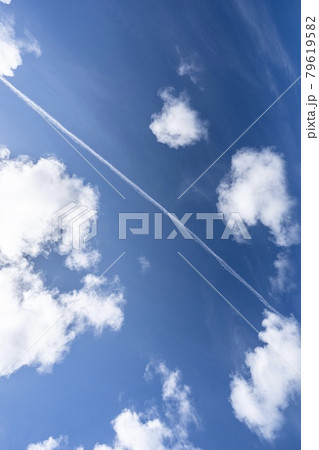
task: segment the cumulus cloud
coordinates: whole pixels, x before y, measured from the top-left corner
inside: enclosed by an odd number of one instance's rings
[[[33,36],[27,31],[23,39],[18,39],[16,36],[13,18],[3,17],[0,20],[0,75],[11,77],[14,76],[14,72],[18,67],[22,65],[23,61],[22,57],[24,53],[33,53],[37,56],[40,56],[41,52],[39,44]]]
[[[260,150],[249,148],[242,148],[232,158],[231,169],[229,174],[222,180],[217,189],[218,199],[218,209],[228,218],[232,212],[238,212],[248,226],[254,226],[259,222],[268,228],[276,245],[281,246],[288,246],[299,242],[299,226],[292,221],[291,217],[295,203],[288,193],[286,179],[285,164],[282,156],[276,153],[270,147]]]
[[[165,426],[160,420],[159,418],[150,418],[149,415],[145,416],[129,409],[125,409],[121,413],[112,423],[116,436],[114,444],[112,447],[105,445],[96,445],[94,450],[124,450],[128,449],[133,450],[147,450],[151,449],[158,450],[165,450],[165,440],[170,439],[172,431]]]
[[[60,361],[67,352],[76,336],[91,327],[97,332],[101,332],[106,326],[116,331],[120,329],[123,322],[123,315],[122,308],[124,301],[122,289],[119,285],[116,291],[113,283],[111,291],[106,279],[99,279],[93,275],[88,275],[82,279],[83,288],[69,292],[61,292],[57,289],[50,289],[46,287],[41,276],[28,261],[22,260],[19,265],[3,267],[0,271],[0,291],[1,295],[0,310],[0,337],[2,344],[0,351],[0,374],[9,376],[24,365],[35,366],[39,372],[49,371],[56,362]]]
[[[0,0],[0,2],[4,3],[5,4],[10,4],[11,2],[11,0]]]
[[[191,393],[190,388],[182,383],[182,378],[180,370],[170,371],[164,363],[157,364],[153,363],[146,368],[146,377],[149,381],[155,373],[161,377],[162,385],[162,397],[164,413],[164,417],[161,417],[156,407],[142,413],[137,412],[132,409],[126,408],[111,422],[115,433],[114,441],[112,445],[102,444],[97,443],[94,447],[94,450],[197,450],[188,438],[188,429],[191,424],[197,424],[197,416],[191,400]],[[38,448],[37,447],[26,450],[42,450],[42,447]]]
[[[265,439],[270,441],[274,439],[282,426],[284,419],[284,411],[290,403],[300,392],[300,377],[295,368],[300,372],[300,333],[299,326],[294,318],[283,318],[271,312],[266,312],[262,324],[265,330],[260,333],[260,339],[270,344],[256,347],[253,351],[247,351],[245,365],[250,375],[238,374],[232,376],[230,401],[237,419],[244,423],[254,432]],[[280,355],[284,356],[285,360]]]
[[[0,190],[7,194],[0,197],[0,209],[1,213],[0,232],[0,337],[2,344],[0,350],[0,374],[8,376],[24,365],[36,366],[39,371],[47,371],[66,354],[74,338],[88,328],[92,328],[97,332],[101,332],[106,326],[116,331],[120,329],[123,322],[123,290],[117,278],[112,282],[88,273],[82,280],[82,288],[68,292],[62,292],[55,288],[48,288],[45,284],[45,274],[35,268],[35,258],[42,254],[48,257],[53,250],[67,259],[67,266],[72,269],[87,268],[99,258],[98,252],[87,247],[77,251],[56,241],[56,234],[52,232],[52,217],[56,211],[74,201],[95,210],[98,204],[98,191],[89,185],[85,185],[81,179],[69,176],[64,165],[54,158],[42,158],[34,163],[26,156],[21,156],[15,159],[9,159],[9,152],[2,148],[3,157],[0,161]]]
[[[3,159],[8,159],[10,156],[10,151],[6,146],[2,145],[0,145],[0,160]]]
[[[191,391],[189,386],[183,384],[181,372],[178,370],[171,371],[163,362],[159,363],[152,363],[147,366],[145,374],[146,379],[150,380],[155,373],[161,377],[162,385],[162,395],[164,414],[163,418],[154,407],[152,410],[142,413],[138,413],[131,409],[124,409],[116,418],[112,423],[116,435],[113,446],[100,447],[96,446],[94,450],[164,450],[169,449],[180,450],[184,449],[195,450],[195,448],[189,440],[189,426],[192,424],[197,424],[197,416],[191,398]]]
[[[64,165],[55,158],[41,158],[35,163],[25,156],[21,156],[15,159],[0,159],[0,191],[7,194],[0,197],[0,209],[1,213],[0,230],[0,256],[9,262],[14,262],[27,255],[33,257],[50,250],[50,245],[54,243],[53,225],[52,220],[54,214],[62,208],[73,202],[87,207],[93,210],[98,208],[98,192],[89,185],[85,185],[81,179],[69,176]],[[68,251],[72,248],[65,249],[61,247],[59,252]]]
[[[150,269],[151,265],[148,259],[144,256],[139,256],[137,259],[138,263],[139,262],[141,269],[142,272],[145,273]]]
[[[32,444],[28,445],[27,450],[55,450],[62,449],[62,446],[66,443],[64,438],[62,437],[55,439],[53,437],[49,437],[47,440],[40,442],[36,444]]]
[[[270,280],[271,288],[274,293],[282,293],[291,291],[295,287],[295,283],[293,281],[293,268],[289,258],[288,253],[280,252],[277,256],[274,262],[274,265],[276,273],[275,276],[272,276],[268,279]]]
[[[201,120],[198,113],[191,108],[188,97],[185,94],[175,97],[173,88],[167,88],[158,92],[163,102],[163,107],[161,111],[152,115],[152,121],[150,125],[150,129],[156,137],[157,141],[167,145],[172,148],[176,148],[192,145],[203,139],[207,139],[207,123]]]

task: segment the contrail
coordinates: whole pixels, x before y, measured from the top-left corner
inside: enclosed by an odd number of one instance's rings
[[[57,133],[61,135],[60,132],[67,136],[78,145],[86,150],[117,175],[137,192],[141,196],[156,207],[168,217],[175,224],[177,228],[182,230],[187,233],[206,251],[213,256],[222,267],[239,281],[247,288],[269,309],[276,313],[281,315],[272,305],[245,280],[217,254],[209,247],[194,233],[164,207],[149,195],[142,189],[93,149],[83,141],[67,129],[59,122],[28,97],[16,88],[2,76],[0,74],[0,80],[13,92],[44,119]],[[72,146],[68,140],[65,141],[72,147]]]

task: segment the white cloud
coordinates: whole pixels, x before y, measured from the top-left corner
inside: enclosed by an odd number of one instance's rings
[[[6,17],[2,17],[0,20],[0,75],[14,77],[14,72],[23,62],[22,57],[23,53],[33,53],[37,56],[40,56],[41,52],[39,44],[33,36],[27,31],[24,39],[18,39],[15,34],[14,23],[13,19]]]
[[[41,275],[27,260],[21,260],[20,264],[4,266],[0,271],[0,291],[1,295],[0,310],[0,339],[3,344],[0,349],[0,374],[9,376],[24,365],[37,367],[38,371],[49,371],[55,363],[60,361],[69,350],[71,343],[77,335],[92,327],[99,334],[106,326],[118,332],[123,322],[123,313],[122,309],[124,301],[123,292],[117,279],[113,283],[109,283],[104,279],[99,279],[93,275],[88,275],[82,279],[83,287],[79,290],[74,290],[70,292],[60,292],[56,289],[50,289],[45,286]]]
[[[10,156],[10,151],[6,146],[2,145],[0,145],[0,160],[3,159],[8,159]]]
[[[79,203],[93,209],[98,207],[98,193],[93,187],[84,184],[82,180],[68,175],[63,164],[53,158],[42,158],[34,164],[26,155],[15,159],[0,159],[0,190],[7,193],[0,197],[0,209],[1,213],[0,234],[0,339],[3,344],[0,349],[0,375],[9,375],[24,365],[36,366],[39,371],[48,370],[65,355],[75,337],[90,327],[100,333],[106,326],[116,331],[120,329],[123,322],[123,291],[117,278],[112,284],[103,278],[99,279],[94,275],[88,274],[82,280],[83,288],[69,292],[61,292],[56,288],[48,288],[44,283],[45,275],[34,267],[34,258],[42,254],[48,256],[52,250],[67,257],[67,265],[71,268],[88,268],[90,263],[95,263],[99,257],[98,251],[85,248],[81,251],[76,251],[58,244],[52,231],[52,216],[55,212],[71,202]]]
[[[198,81],[198,74],[202,71],[201,67],[197,66],[194,62],[188,62],[184,60],[182,60],[178,68],[178,73],[181,77],[186,75],[190,77],[191,80],[195,85]]]
[[[146,370],[147,379],[151,379],[154,373],[160,375],[162,382],[162,395],[164,414],[164,418],[159,415],[157,408],[153,408],[143,413],[138,413],[132,409],[126,408],[111,422],[115,433],[114,443],[110,446],[105,444],[96,444],[93,450],[200,450],[195,448],[188,438],[188,427],[192,424],[197,424],[197,417],[191,399],[191,395],[190,388],[182,383],[180,370],[170,371],[164,363],[155,364],[151,363]],[[26,450],[42,450],[41,446],[40,448],[31,448]]]
[[[18,42],[20,46],[21,50],[27,53],[31,53],[35,54],[36,57],[40,57],[42,53],[42,51],[39,43],[34,37],[27,29],[25,32],[25,39],[23,40],[19,40]]]
[[[145,273],[150,269],[151,265],[148,259],[144,256],[139,256],[137,259],[141,267],[141,271],[144,273]]]
[[[238,212],[249,227],[253,226],[260,222],[269,229],[275,242],[279,246],[288,246],[299,242],[299,226],[291,220],[292,211],[294,206],[294,201],[288,194],[284,161],[281,155],[276,154],[270,147],[260,150],[248,148],[242,148],[232,158],[231,169],[229,174],[222,180],[217,189],[218,197],[218,209],[228,218],[232,212]]]
[[[166,405],[166,415],[173,424],[174,422],[174,430],[175,436],[179,436],[179,440],[187,439],[188,435],[188,426],[193,423],[196,424],[198,423],[197,415],[191,400],[191,391],[189,385],[182,385],[182,376],[180,370],[170,371],[164,363],[156,364],[149,364],[146,370],[146,378],[150,378],[152,371],[153,370],[161,376],[163,385],[162,390],[162,397]]]
[[[263,74],[263,78],[267,77],[271,88],[275,87],[276,92],[275,82],[272,74],[275,66],[281,69],[284,68],[289,75],[289,79],[295,79],[295,68],[292,63],[291,59],[284,46],[281,34],[277,28],[272,16],[269,11],[267,3],[243,2],[239,0],[235,0],[233,5],[237,8],[240,15],[240,19],[245,25],[244,29],[249,32],[251,39],[251,54],[253,57],[262,55],[264,65],[260,68]]]
[[[177,68],[177,73],[181,76],[189,76],[190,80],[195,84],[197,84],[199,80],[199,76],[203,69],[202,65],[198,62],[198,57],[195,53],[190,56],[182,56],[180,51],[177,48],[177,52],[179,56],[180,60],[178,70]]]
[[[151,130],[159,142],[167,145],[172,148],[182,147],[194,144],[202,139],[207,139],[207,123],[201,120],[197,112],[190,107],[188,97],[183,93],[179,97],[175,97],[173,88],[167,88],[160,91],[159,95],[164,102],[163,107],[161,112],[152,115],[152,121],[150,125]]]
[[[48,439],[42,442],[40,442],[36,444],[32,444],[28,445],[27,450],[56,450],[61,449],[61,445],[65,444],[64,443],[64,438],[62,437],[55,439],[53,437],[49,437]]]
[[[2,3],[6,4],[10,4],[11,2],[11,0],[0,0]]]
[[[162,396],[164,413],[164,417],[160,416],[156,408],[144,413],[137,413],[133,410],[129,409],[124,409],[116,418],[112,423],[116,436],[112,447],[101,447],[101,449],[110,450],[164,450],[168,449],[175,450],[195,450],[195,448],[189,440],[189,426],[193,424],[197,425],[197,416],[191,398],[191,392],[190,387],[182,383],[182,376],[179,370],[172,371],[162,362],[160,363],[152,363],[147,366],[145,374],[146,379],[150,380],[154,374],[158,374],[161,378],[162,384]],[[96,446],[94,450],[101,450]]]
[[[147,415],[139,414],[129,409],[125,409],[116,418],[112,423],[116,436],[114,444],[112,447],[95,445],[94,450],[106,449],[123,450],[154,450],[166,450],[165,441],[171,438],[172,431],[163,424],[159,418],[151,418]]]
[[[232,377],[230,400],[237,419],[243,422],[253,431],[266,440],[273,440],[282,426],[284,419],[283,413],[290,403],[300,391],[300,377],[294,367],[300,372],[300,333],[299,326],[294,318],[283,318],[271,312],[266,312],[262,324],[265,330],[259,334],[261,339],[270,343],[259,347],[246,353],[246,367],[249,371],[249,376],[238,374]],[[285,360],[280,356],[284,356]]]
[[[100,253],[96,250],[89,251],[85,252],[80,250],[72,249],[72,250],[67,257],[65,261],[65,264],[69,269],[74,270],[88,269],[88,268],[96,266],[99,261],[100,261],[101,257]]]
[[[281,251],[277,256],[274,262],[274,266],[276,271],[276,275],[269,278],[271,285],[272,290],[275,294],[277,292],[280,293],[289,292],[296,285],[293,281],[293,268],[287,254]]]
[[[52,231],[52,218],[54,213],[72,202],[82,205],[95,210],[98,204],[98,192],[89,185],[85,185],[81,179],[68,176],[64,164],[53,158],[41,158],[35,164],[27,156],[22,156],[15,159],[0,159],[0,191],[7,194],[0,197],[0,209],[1,213],[0,230],[0,256],[10,262],[18,261],[22,257],[26,255],[35,257],[44,252],[49,251],[54,239]],[[62,253],[62,248],[58,251]]]

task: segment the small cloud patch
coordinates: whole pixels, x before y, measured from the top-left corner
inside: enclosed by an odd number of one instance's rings
[[[163,106],[161,112],[152,114],[152,121],[150,125],[150,129],[155,136],[158,142],[165,144],[172,148],[178,148],[193,145],[203,139],[207,139],[207,123],[200,118],[198,112],[191,108],[188,97],[183,93],[176,97],[173,88],[167,88],[158,92],[163,102]]]

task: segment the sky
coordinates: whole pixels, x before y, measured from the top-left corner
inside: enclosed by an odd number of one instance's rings
[[[298,1],[188,0],[138,0],[134,2],[112,0],[53,2],[0,0],[0,341],[0,448],[6,450],[166,450],[300,449],[300,171],[300,6]],[[78,246],[67,221],[56,223],[56,213],[71,204],[95,213],[97,228],[95,236]],[[127,239],[119,239],[119,218],[128,213],[148,214],[149,234],[133,233],[128,228],[140,228],[141,220],[127,221]],[[162,239],[155,239],[155,220],[162,219]],[[94,225],[88,221],[80,229],[84,236]],[[229,226],[236,217],[236,227]]]

